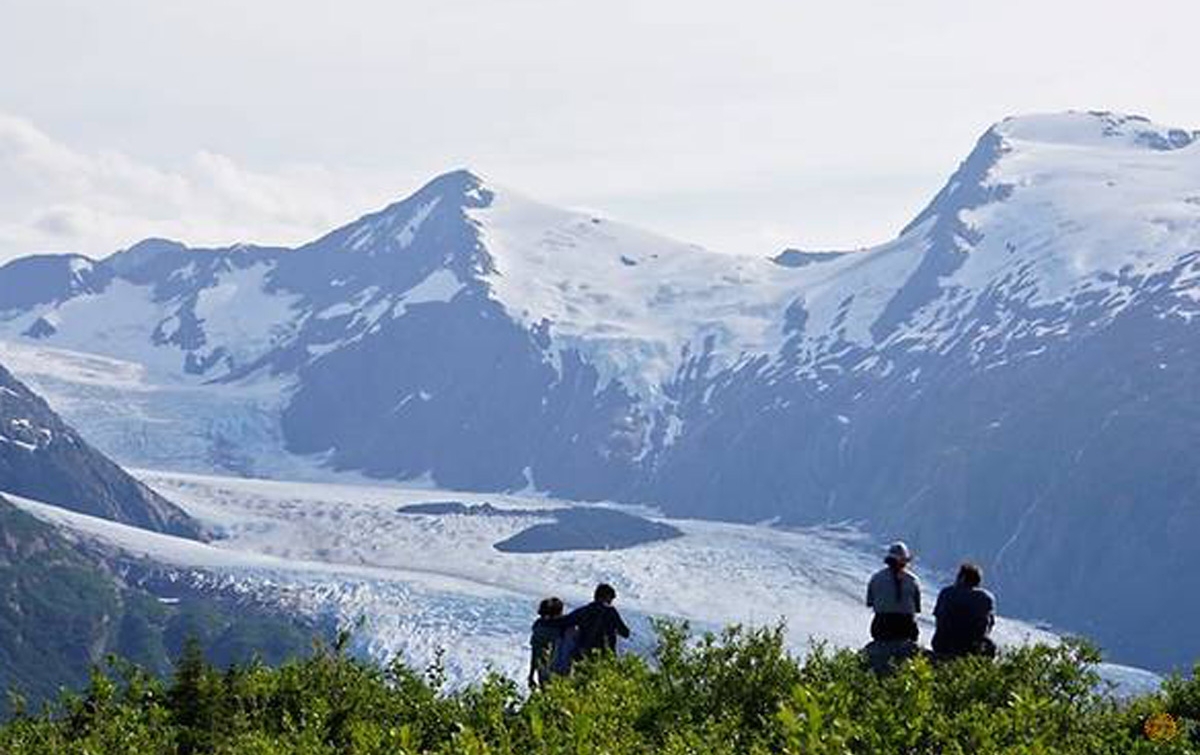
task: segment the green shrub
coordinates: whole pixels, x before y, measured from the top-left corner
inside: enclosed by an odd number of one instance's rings
[[[187,644],[170,679],[159,679],[121,662],[94,672],[88,687],[37,716],[22,712],[0,729],[0,752],[13,755],[67,753],[310,755],[349,753],[544,755],[685,755],[846,754],[1106,754],[1199,752],[1200,684],[1196,676],[1168,680],[1161,693],[1121,703],[1104,694],[1091,668],[1097,654],[1079,641],[1006,651],[996,662],[973,658],[937,666],[916,658],[883,679],[872,674],[855,653],[817,646],[801,661],[786,653],[782,627],[749,630],[733,627],[720,634],[693,638],[683,625],[660,623],[654,659],[598,657],[579,664],[572,675],[527,696],[510,680],[494,674],[463,690],[446,691],[440,663],[421,673],[398,662],[382,667],[346,656],[343,642],[273,668],[257,662],[220,670],[205,662],[198,643]]]

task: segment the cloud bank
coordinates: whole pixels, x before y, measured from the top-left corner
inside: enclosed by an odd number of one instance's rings
[[[220,153],[198,150],[181,164],[170,168],[152,165],[115,151],[79,151],[53,138],[27,120],[0,112],[0,261],[35,252],[75,252],[100,257],[151,236],[179,239],[193,245],[224,245],[241,241],[280,244],[304,242],[379,203],[382,192],[363,187],[369,180],[342,174],[314,164],[289,165],[275,172],[257,172]]]

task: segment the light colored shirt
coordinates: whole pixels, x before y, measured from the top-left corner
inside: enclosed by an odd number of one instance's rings
[[[920,584],[916,577],[907,570],[902,571],[897,575],[887,566],[873,575],[868,584],[866,599],[867,606],[873,608],[875,613],[917,614],[921,612]],[[899,591],[896,584],[897,577],[899,581]]]

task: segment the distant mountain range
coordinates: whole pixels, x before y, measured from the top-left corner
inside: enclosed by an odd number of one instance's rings
[[[1196,316],[1200,311],[1200,151],[1195,133],[1112,113],[1070,113],[1009,119],[989,129],[940,193],[892,242],[856,253],[787,251],[771,260],[719,255],[598,217],[547,207],[463,171],[440,176],[413,195],[298,248],[195,249],[153,239],[99,261],[72,255],[26,257],[0,267],[0,360],[51,398],[99,447],[124,461],[152,466],[275,474],[320,467],[471,490],[541,489],[565,497],[651,503],[671,514],[787,524],[856,520],[882,536],[905,536],[934,565],[969,557],[982,561],[1006,613],[1045,619],[1095,636],[1119,658],[1159,668],[1195,660],[1198,576],[1188,566],[1200,528],[1200,487],[1190,453],[1200,435]]]

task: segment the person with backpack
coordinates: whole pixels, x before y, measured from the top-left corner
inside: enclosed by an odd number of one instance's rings
[[[564,640],[564,630],[549,623],[554,619],[561,617],[564,609],[563,601],[555,596],[541,601],[538,607],[538,619],[532,624],[530,642],[531,654],[528,684],[531,689],[545,685],[557,671],[560,653]]]
[[[595,588],[593,602],[581,607],[562,617],[548,620],[547,624],[566,632],[574,630],[574,649],[571,655],[571,660],[579,660],[594,652],[615,652],[617,647],[617,637],[629,638],[632,633],[612,604],[616,598],[616,590],[610,585],[602,583]]]
[[[997,651],[994,642],[988,637],[994,624],[995,608],[995,598],[990,592],[982,588],[982,570],[977,565],[968,562],[961,565],[954,584],[946,587],[940,592],[935,607],[936,628],[932,641],[932,648],[938,659],[948,659],[971,655],[994,657]]]
[[[921,593],[919,581],[907,568],[912,559],[911,551],[903,541],[897,541],[890,545],[884,559],[886,566],[871,577],[866,594],[866,605],[874,610],[874,615],[871,625],[871,635],[874,640],[882,642],[906,640],[915,643],[920,635],[915,616],[921,612]]]

